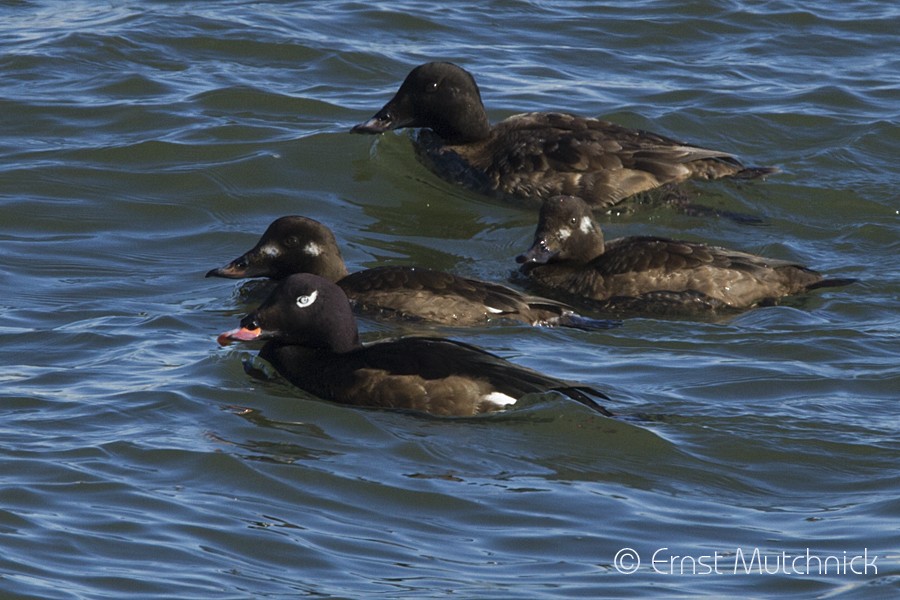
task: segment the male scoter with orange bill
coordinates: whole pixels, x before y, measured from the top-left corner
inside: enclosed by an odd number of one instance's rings
[[[347,298],[341,288],[324,278],[309,274],[295,274],[282,280],[263,304],[241,320],[239,328],[221,334],[217,341],[223,346],[235,341],[267,340],[259,356],[273,365],[280,374],[296,386],[320,398],[349,405],[417,411],[439,416],[470,416],[507,409],[527,395],[556,392],[585,405],[604,416],[612,415],[593,398],[608,399],[603,393],[586,386],[566,382],[514,364],[468,344],[437,337],[406,337],[364,345],[360,343],[357,326]]]

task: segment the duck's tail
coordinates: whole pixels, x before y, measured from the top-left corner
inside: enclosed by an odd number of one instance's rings
[[[730,176],[739,179],[749,179],[764,178],[769,175],[780,173],[781,169],[775,166],[759,167],[754,166],[750,167],[745,167]]]
[[[623,322],[617,319],[606,319],[589,317],[581,315],[577,313],[567,311],[556,317],[545,321],[546,325],[551,326],[558,326],[579,329],[584,331],[613,329],[621,326]]]
[[[611,400],[607,395],[589,386],[575,385],[571,386],[555,388],[556,391],[588,407],[604,416],[611,417],[616,416],[593,398],[595,397],[604,400]]]
[[[859,280],[855,278],[829,278],[827,279],[823,279],[808,286],[807,291],[819,289],[823,288],[840,287],[846,286],[858,282]]]

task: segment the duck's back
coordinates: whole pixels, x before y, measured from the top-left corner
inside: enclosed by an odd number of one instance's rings
[[[562,315],[571,313],[571,308],[561,303],[524,294],[502,285],[466,278],[449,273],[425,268],[397,266],[386,266],[355,272],[341,279],[338,283],[358,311],[453,325],[475,325],[497,318],[508,319],[532,324],[555,322]]]
[[[530,276],[544,285],[591,299],[604,301],[614,297],[637,297],[658,292],[691,292],[685,295],[686,302],[695,303],[697,292],[713,300],[713,304],[721,303],[734,308],[747,308],[765,301],[804,291],[823,279],[816,271],[785,261],[776,260],[714,246],[652,237],[631,237],[609,241],[604,253],[588,264],[558,263],[534,268]]]
[[[438,137],[426,130],[419,136],[421,152],[435,170],[445,178],[457,181],[484,193],[536,202],[549,197],[562,194],[579,196],[596,208],[610,206],[627,197],[694,177],[706,179],[747,174],[751,176],[763,174],[760,170],[746,169],[733,155],[689,145],[657,134],[627,128],[606,121],[560,113],[527,113],[511,117],[495,125],[486,140],[462,145],[443,145]]]
[[[557,390],[605,414],[609,414],[581,391],[562,382],[516,365],[469,345],[438,338],[413,337],[376,343],[339,355],[327,351],[287,345],[265,346],[260,355],[273,364],[282,375],[297,386],[325,399],[352,405],[421,411],[440,416],[467,416],[504,409],[513,404],[524,394]],[[590,391],[596,396],[603,397],[601,393]]]

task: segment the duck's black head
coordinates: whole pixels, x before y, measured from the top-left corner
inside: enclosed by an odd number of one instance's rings
[[[594,219],[590,207],[580,198],[573,196],[555,196],[544,201],[541,208],[538,224],[533,243],[530,249],[515,260],[526,268],[531,265],[562,261],[587,262],[604,252],[604,240],[602,231]]]
[[[336,281],[345,276],[347,272],[338,246],[333,234],[327,227],[315,220],[300,216],[284,216],[272,222],[254,247],[224,267],[211,270],[205,275],[237,279],[242,278],[265,277],[273,279],[282,279],[294,273],[312,273]]]
[[[490,134],[490,124],[484,109],[479,89],[472,75],[455,64],[444,62],[432,62],[418,66],[410,72],[394,97],[377,113],[369,120],[352,128],[351,133],[381,133],[389,130],[407,127],[430,128],[448,144],[462,144],[484,139]]]
[[[298,345],[313,348],[323,348],[336,352],[346,352],[359,346],[357,325],[346,296],[340,287],[324,278],[310,274],[294,274],[281,281],[266,300],[255,310],[241,320],[239,328],[218,335],[218,343],[224,346],[236,341],[273,340],[281,344]]]

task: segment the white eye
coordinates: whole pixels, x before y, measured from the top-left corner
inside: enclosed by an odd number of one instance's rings
[[[296,302],[297,306],[301,308],[305,308],[313,304],[317,297],[317,291],[315,290],[308,295],[302,295],[297,297]]]

